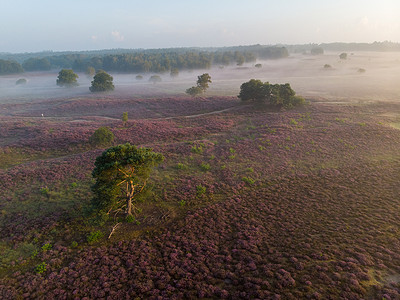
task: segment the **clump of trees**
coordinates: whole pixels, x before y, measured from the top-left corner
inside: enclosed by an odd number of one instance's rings
[[[289,83],[281,84],[271,84],[268,82],[263,83],[261,80],[252,79],[247,82],[242,84],[240,88],[240,92],[238,96],[243,102],[253,101],[270,104],[270,105],[287,108],[291,108],[295,106],[303,105],[305,102],[304,98],[296,96],[295,92],[291,87]]]
[[[125,210],[126,216],[132,216],[134,212],[134,199],[145,189],[147,181],[153,168],[161,163],[164,159],[162,154],[153,152],[151,148],[138,148],[128,143],[121,145],[115,146],[104,151],[101,156],[97,157],[92,175],[96,182],[92,187],[94,195],[92,202],[93,207],[100,212],[108,214],[111,212],[116,212]]]
[[[78,75],[75,73],[74,73],[72,69],[63,69],[59,72],[58,76],[58,80],[57,78],[56,83],[59,86],[64,87],[62,86],[69,87],[78,86],[78,82],[77,81]]]
[[[89,141],[92,145],[97,146],[108,146],[112,144],[114,140],[114,135],[108,127],[100,127],[90,136]]]
[[[88,89],[92,92],[98,92],[113,91],[114,89],[113,81],[113,77],[104,71],[103,70],[99,70],[94,77],[92,82],[91,83],[91,87]]]
[[[211,76],[207,73],[201,74],[203,75],[198,76],[197,85],[187,89],[186,92],[188,94],[192,96],[196,96],[205,92],[209,87],[209,83],[212,83],[211,78]]]

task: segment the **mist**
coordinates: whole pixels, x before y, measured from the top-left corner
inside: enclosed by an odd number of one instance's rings
[[[185,90],[195,84],[198,76],[204,73],[209,73],[212,79],[212,83],[205,96],[234,96],[238,95],[241,84],[253,78],[272,83],[290,83],[294,90],[303,97],[328,101],[398,100],[400,95],[400,86],[398,80],[400,73],[400,52],[362,52],[348,53],[347,60],[341,60],[338,52],[327,52],[323,55],[316,56],[305,54],[292,54],[288,58],[276,60],[259,61],[242,65],[217,66],[204,70],[181,70],[178,77],[171,77],[169,73],[158,74],[163,80],[159,83],[154,84],[149,82],[149,78],[154,73],[142,73],[143,79],[138,81],[135,74],[110,73],[114,78],[115,91],[110,95],[135,97],[184,96]],[[49,72],[30,72],[16,75],[2,76],[0,83],[0,103],[20,103],[57,98],[92,97],[97,98],[100,94],[93,94],[88,91],[92,79],[79,72],[78,87],[70,88],[63,88],[56,85],[58,70]],[[23,85],[16,85],[16,81],[21,78],[25,78],[28,82]],[[261,64],[262,68],[256,68],[255,63]]]

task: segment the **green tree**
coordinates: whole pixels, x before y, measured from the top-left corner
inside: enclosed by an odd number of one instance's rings
[[[90,87],[89,88],[91,92],[99,92],[110,91],[114,90],[113,79],[113,77],[104,71],[103,70],[99,70],[94,77]]]
[[[151,148],[138,148],[128,143],[110,148],[103,152],[101,156],[97,157],[92,175],[97,182],[91,187],[94,194],[92,201],[92,205],[99,211],[108,212],[124,208],[127,215],[131,217],[134,209],[133,199],[142,192],[153,168],[162,162],[164,158],[162,154],[153,152]]]
[[[122,119],[122,120],[124,124],[125,127],[127,120],[128,122],[128,112],[123,112]]]
[[[340,59],[345,60],[347,59],[347,53],[341,53],[339,56]]]
[[[89,139],[89,141],[92,145],[99,146],[106,146],[111,145],[114,140],[114,135],[108,127],[100,127],[93,133]]]
[[[149,81],[153,83],[154,84],[155,84],[162,81],[161,77],[158,75],[152,75],[149,79]]]
[[[198,87],[204,92],[209,88],[209,83],[212,83],[211,78],[211,76],[207,73],[205,73],[199,76],[198,75],[197,86]]]
[[[187,89],[185,92],[191,96],[195,97],[196,96],[203,93],[203,91],[200,87],[196,86],[194,86],[192,87]]]
[[[76,86],[78,85],[77,81],[78,75],[73,72],[73,70],[69,69],[63,69],[59,72],[58,77],[58,78],[56,82],[57,85],[63,87],[61,86],[71,87]]]

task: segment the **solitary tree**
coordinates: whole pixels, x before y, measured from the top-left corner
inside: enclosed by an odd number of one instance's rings
[[[347,53],[341,53],[339,56],[339,58],[343,60],[347,59]]]
[[[74,73],[72,69],[63,69],[59,72],[58,77],[56,83],[58,86],[62,86],[71,87],[76,86],[78,85],[77,81],[78,75]]]
[[[114,135],[110,130],[108,127],[100,127],[93,133],[89,139],[89,141],[92,145],[99,146],[107,146],[111,145],[114,140]]]
[[[127,215],[132,215],[134,208],[133,198],[142,192],[153,168],[162,162],[164,158],[162,154],[153,152],[151,148],[138,148],[128,143],[110,148],[103,152],[101,156],[97,157],[92,175],[97,182],[91,187],[94,194],[92,201],[92,205],[98,210],[109,213],[124,208]]]
[[[99,92],[110,91],[114,90],[113,79],[113,77],[104,71],[103,70],[99,70],[94,77],[90,87],[89,88],[91,92]]]
[[[211,76],[207,73],[206,73],[199,76],[198,77],[197,83],[197,87],[201,88],[204,93],[209,87],[209,83],[212,83],[211,78]]]

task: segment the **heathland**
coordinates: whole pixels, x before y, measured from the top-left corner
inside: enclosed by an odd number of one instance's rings
[[[346,60],[339,59],[340,50],[321,55],[293,54],[286,58],[212,67],[206,70],[180,70],[176,77],[162,72],[158,83],[148,82],[153,73],[113,73],[115,90],[108,93],[89,93],[90,78],[79,72],[78,86],[71,88],[57,87],[56,82],[58,70],[1,76],[0,88],[0,299],[11,299],[257,299],[400,299],[400,86],[400,54],[396,52],[349,52]],[[108,127],[114,136],[113,145],[128,143],[141,147],[149,147],[166,158],[153,170],[147,184],[151,188],[137,205],[134,218],[120,220],[119,214],[100,221],[89,216],[95,159],[107,148],[90,142],[90,137],[99,127]],[[288,110],[250,102],[242,103],[237,97],[241,84],[253,78],[274,84],[290,83],[295,92],[306,99],[306,105]],[[210,73],[212,82],[205,94],[195,97],[186,96],[185,90],[194,84],[199,74]],[[15,84],[21,78],[26,80],[25,85]]]

